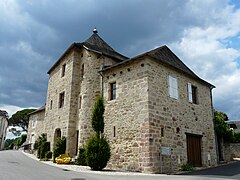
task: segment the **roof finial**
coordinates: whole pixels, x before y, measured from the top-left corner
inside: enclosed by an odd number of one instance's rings
[[[96,34],[98,33],[97,28],[96,30],[96,26],[93,30],[93,33]]]

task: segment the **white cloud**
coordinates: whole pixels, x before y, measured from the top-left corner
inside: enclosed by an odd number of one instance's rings
[[[12,115],[13,114],[20,110],[25,109],[17,106],[7,105],[0,105],[0,109],[3,110],[7,111],[7,112],[10,118]]]
[[[229,47],[227,45],[231,37],[237,36],[240,31],[240,11],[233,8],[233,7],[229,5],[214,12],[208,21],[209,25],[193,27],[185,29],[182,38],[178,41],[171,44],[171,46],[184,61],[191,68],[201,77],[214,84],[217,88],[213,91],[213,95],[215,104],[214,105],[216,109],[227,112],[230,118],[234,118],[239,117],[239,111],[240,101],[236,99],[240,96],[240,70],[236,61],[235,60],[240,57],[240,50]]]

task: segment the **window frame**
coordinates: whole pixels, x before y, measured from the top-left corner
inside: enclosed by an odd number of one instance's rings
[[[115,82],[109,83],[109,89],[110,87],[109,92],[109,100],[115,100],[116,98],[116,91],[117,87],[116,84],[116,80]]]
[[[62,66],[61,77],[64,77],[66,73],[66,64],[65,62]]]
[[[188,92],[188,100],[189,102],[194,104],[198,104],[198,97],[197,86],[191,85],[193,84],[189,82],[187,86]]]
[[[59,95],[59,108],[60,108],[64,107],[65,96],[65,92],[61,92]]]
[[[83,78],[85,71],[85,67],[84,62],[81,66],[81,77]]]
[[[177,78],[174,77],[170,75],[168,77],[168,83],[169,97],[170,97],[177,100],[179,99],[178,87],[178,83]]]

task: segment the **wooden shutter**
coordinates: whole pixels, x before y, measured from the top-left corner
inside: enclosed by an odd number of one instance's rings
[[[169,96],[173,98],[178,99],[178,86],[177,79],[171,76],[169,76]]]
[[[191,102],[193,102],[192,95],[192,87],[191,83],[188,83],[188,98],[189,102],[193,103]]]

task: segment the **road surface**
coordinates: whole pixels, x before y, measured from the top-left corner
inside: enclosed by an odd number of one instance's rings
[[[41,162],[28,157],[20,151],[0,151],[0,180],[165,180],[163,179],[172,180],[194,180],[215,179],[219,179],[214,176],[205,177],[206,175],[176,175],[178,176],[172,175],[155,175],[135,173],[127,173],[114,174],[114,172],[103,172],[97,173],[93,171],[85,172],[77,172],[59,168],[51,166]],[[238,178],[239,176],[234,175]],[[231,178],[231,176],[228,177]]]

